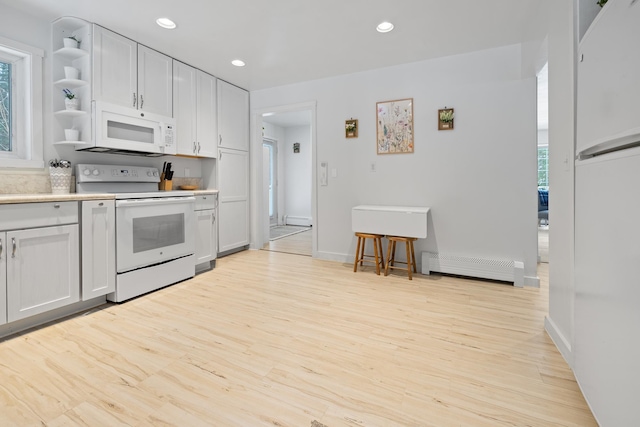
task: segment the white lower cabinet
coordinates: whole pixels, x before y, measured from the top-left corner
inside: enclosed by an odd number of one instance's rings
[[[217,217],[216,213],[217,197],[216,193],[207,195],[200,195],[196,196],[196,206],[195,210],[196,218],[196,269],[203,264],[209,263],[217,258]]]
[[[115,227],[115,200],[100,200],[98,201],[83,201],[81,207],[81,231],[82,259],[81,263],[82,269],[82,300],[84,301],[111,293],[115,291],[116,278]]]
[[[7,280],[6,273],[6,255],[7,253],[6,248],[7,236],[5,232],[0,232],[0,325],[7,323],[7,312],[6,289]]]
[[[3,258],[6,263],[6,275],[7,321],[11,322],[29,317],[79,301],[79,265],[78,224],[66,225],[10,231],[2,234],[6,235],[3,253]]]

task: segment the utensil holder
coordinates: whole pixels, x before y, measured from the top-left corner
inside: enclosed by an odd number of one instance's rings
[[[71,175],[72,169],[70,168],[58,168],[50,167],[49,169],[51,185],[51,194],[69,194],[70,190],[72,174]]]
[[[173,186],[172,184],[172,180],[166,180],[164,179],[160,181],[159,186],[159,190],[164,191],[171,191]]]

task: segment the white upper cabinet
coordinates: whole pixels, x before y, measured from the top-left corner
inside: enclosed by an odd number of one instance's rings
[[[94,99],[165,116],[173,117],[172,89],[173,85],[172,71],[172,59],[169,57],[101,27],[94,24],[94,66],[93,71]]]
[[[174,61],[173,65],[174,85],[173,89],[174,117],[176,121],[177,154],[186,155],[196,155],[197,150],[196,139],[196,98],[197,94],[196,83],[196,69],[178,61]]]
[[[94,99],[123,106],[136,108],[137,103],[137,43],[131,40],[98,26],[94,24],[93,69]]]
[[[249,151],[249,93],[244,90],[218,79],[217,85],[219,144],[220,147],[245,151]]]
[[[173,87],[172,66],[172,60],[170,57],[148,48],[142,45],[138,45],[138,109],[144,111],[158,114],[169,117],[173,117],[172,92]]]
[[[216,79],[210,75],[198,70],[197,77],[197,137],[198,155],[206,157],[217,157],[217,116]]]
[[[174,115],[176,119],[177,135],[177,153],[183,155],[215,158],[217,154],[216,93],[216,79],[210,75],[178,61],[174,61],[173,67],[174,77]]]

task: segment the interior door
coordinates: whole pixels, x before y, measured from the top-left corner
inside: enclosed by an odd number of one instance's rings
[[[264,163],[268,168],[268,176],[265,174],[268,179],[268,192],[267,196],[268,202],[269,224],[273,226],[278,224],[277,187],[277,142],[269,139],[263,139],[263,146],[266,150],[265,156],[269,157],[264,159]]]

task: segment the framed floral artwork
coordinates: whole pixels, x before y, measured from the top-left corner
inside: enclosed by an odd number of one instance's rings
[[[345,123],[345,137],[348,138],[357,138],[358,136],[358,120],[356,119],[352,119],[350,120],[346,120]]]
[[[444,109],[438,109],[438,130],[454,130],[454,109],[445,107]]]
[[[413,98],[396,100],[380,102],[376,103],[377,143],[377,154],[414,153],[413,122]]]

